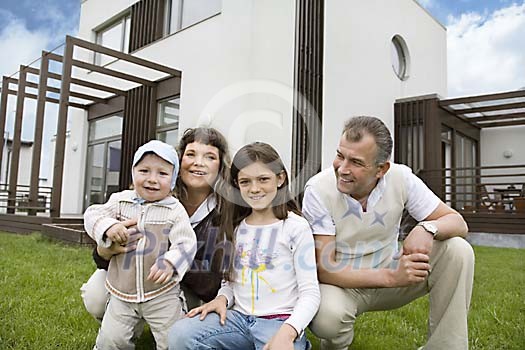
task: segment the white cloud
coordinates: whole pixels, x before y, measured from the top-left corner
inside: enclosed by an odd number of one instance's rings
[[[16,73],[21,65],[27,65],[41,57],[42,50],[51,50],[58,46],[65,41],[65,34],[76,33],[78,22],[78,17],[64,14],[60,9],[40,4],[35,12],[35,20],[45,24],[34,29],[30,29],[22,19],[16,17],[9,11],[0,8],[0,16],[3,20],[0,32],[0,76],[10,76],[19,77]],[[50,104],[46,104],[46,108],[43,145],[44,149],[40,172],[42,176],[47,176],[49,169],[49,155],[47,151],[50,141],[56,130],[56,116],[57,106]],[[36,104],[34,100],[26,99],[24,106],[24,120],[22,130],[22,140],[32,140],[34,135],[35,108]],[[6,131],[12,139],[13,135],[16,97],[11,96],[8,101],[7,110]],[[31,81],[37,81],[35,75],[29,75]],[[39,61],[32,65],[39,69]],[[17,87],[12,85],[12,89]]]
[[[0,56],[0,74],[9,76],[16,72],[21,64],[26,65],[41,55],[41,51],[50,44],[51,39],[47,33],[43,31],[29,31],[23,22],[9,15],[4,11],[0,10],[0,15],[6,15],[8,19],[7,23],[0,33],[0,52],[3,52]]]
[[[448,17],[448,84],[449,96],[461,96],[508,91],[525,87],[525,0],[521,5],[514,4],[489,14],[469,13],[463,14],[459,17]]]

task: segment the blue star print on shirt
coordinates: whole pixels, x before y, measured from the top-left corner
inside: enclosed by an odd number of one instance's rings
[[[362,219],[361,212],[361,206],[359,203],[352,201],[349,199],[346,200],[348,208],[346,212],[343,214],[342,219],[343,219],[351,215],[353,215],[359,218],[360,219]]]

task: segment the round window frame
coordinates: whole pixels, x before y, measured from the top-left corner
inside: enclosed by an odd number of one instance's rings
[[[391,40],[391,62],[392,68],[395,74],[401,81],[405,81],[409,78],[410,64],[411,62],[408,47],[405,40],[399,35],[394,35]],[[398,62],[399,70],[396,70],[394,63],[394,58],[392,54],[392,50],[395,50],[396,56]]]

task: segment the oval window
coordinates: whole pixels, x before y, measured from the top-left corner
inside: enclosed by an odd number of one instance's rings
[[[405,42],[401,36],[396,35],[392,38],[391,45],[391,57],[392,67],[395,73],[399,79],[404,80],[408,79],[409,63],[409,55],[407,46]]]

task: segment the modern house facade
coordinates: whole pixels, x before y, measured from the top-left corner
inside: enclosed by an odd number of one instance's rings
[[[414,0],[382,1],[258,0],[83,0],[81,4],[79,32],[77,38],[67,37],[63,55],[43,52],[40,68],[22,67],[19,79],[3,78],[1,108],[8,93],[22,98],[38,98],[34,153],[30,164],[39,166],[42,149],[40,129],[45,120],[43,112],[45,101],[59,104],[57,131],[50,163],[53,169],[48,185],[53,189],[48,214],[53,218],[79,216],[89,204],[105,201],[112,192],[129,187],[131,158],[136,147],[150,139],[157,138],[176,145],[180,134],[188,127],[211,126],[223,132],[230,143],[232,153],[249,141],[269,142],[279,151],[291,175],[296,195],[300,195],[303,185],[310,176],[331,163],[344,120],[355,115],[376,115],[389,126],[395,137],[396,160],[410,165],[415,172],[448,166],[443,155],[453,151],[440,148],[441,124],[427,123],[425,127],[434,132],[423,137],[408,137],[423,132],[414,114],[436,121],[437,112],[424,113],[427,104],[445,111],[439,96],[447,96],[446,29]],[[465,127],[453,135],[464,133],[477,143],[463,154],[473,160],[468,166],[480,166],[482,161],[497,162],[497,155],[480,157],[483,132],[463,120]],[[519,149],[522,130],[499,128],[515,148]],[[55,61],[62,66],[61,74],[48,72],[48,61]],[[39,84],[27,84],[25,74],[39,74]],[[38,189],[38,172],[31,166],[31,186]],[[39,89],[38,97],[25,92],[25,85]],[[12,177],[9,193],[16,193],[17,179]],[[50,78],[60,82],[60,89],[48,86]],[[17,126],[22,124],[23,112],[17,113]],[[439,155],[430,154],[436,145],[440,151]],[[50,97],[47,92],[59,94],[59,98]],[[15,213],[12,203],[7,209]],[[459,122],[448,120],[453,127]],[[459,120],[465,117],[453,114]]]
[[[299,123],[293,118],[302,100],[313,108],[300,116],[311,129],[318,129],[318,135],[309,129],[310,142],[314,143],[308,152],[320,168],[330,164],[343,121],[351,115],[368,114],[377,115],[393,128],[393,104],[396,98],[433,92],[446,95],[446,33],[444,28],[413,0],[398,1],[394,3],[378,1],[349,1],[312,2],[287,0],[253,1],[240,0],[189,1],[119,1],[87,0],[82,2],[79,38],[104,45],[179,70],[182,76],[180,88],[166,93],[166,99],[157,99],[157,114],[172,124],[171,130],[159,121],[155,136],[176,144],[178,134],[189,127],[204,125],[216,127],[226,135],[234,151],[247,142],[258,140],[269,142],[278,149],[290,171],[293,167],[295,150]],[[68,188],[68,196],[63,196],[61,208],[64,213],[81,213],[93,197],[92,193],[102,189],[101,199],[118,186],[112,171],[116,166],[102,162],[103,154],[113,153],[122,132],[113,114],[94,117],[81,110],[70,111],[70,145],[66,147],[66,169],[76,169],[78,173],[64,175],[64,188]],[[128,40],[133,40],[134,10],[139,4],[158,12],[156,19],[139,25],[160,27],[161,36],[131,52]],[[392,54],[398,60],[392,41],[394,37],[404,41],[410,61],[404,76],[398,77],[392,66]],[[101,61],[106,68],[118,70],[124,66],[121,61],[79,54],[79,59]],[[95,135],[98,126],[105,123],[115,130],[111,135],[103,135],[109,142],[102,146]],[[301,74],[311,74],[306,78],[315,80],[306,94],[301,93]],[[90,72],[79,75],[82,79],[104,83],[108,82]],[[318,62],[315,67],[298,61],[301,55]],[[105,168],[105,179],[99,180]],[[315,122],[305,120],[316,116]],[[72,151],[73,141],[77,149]]]

